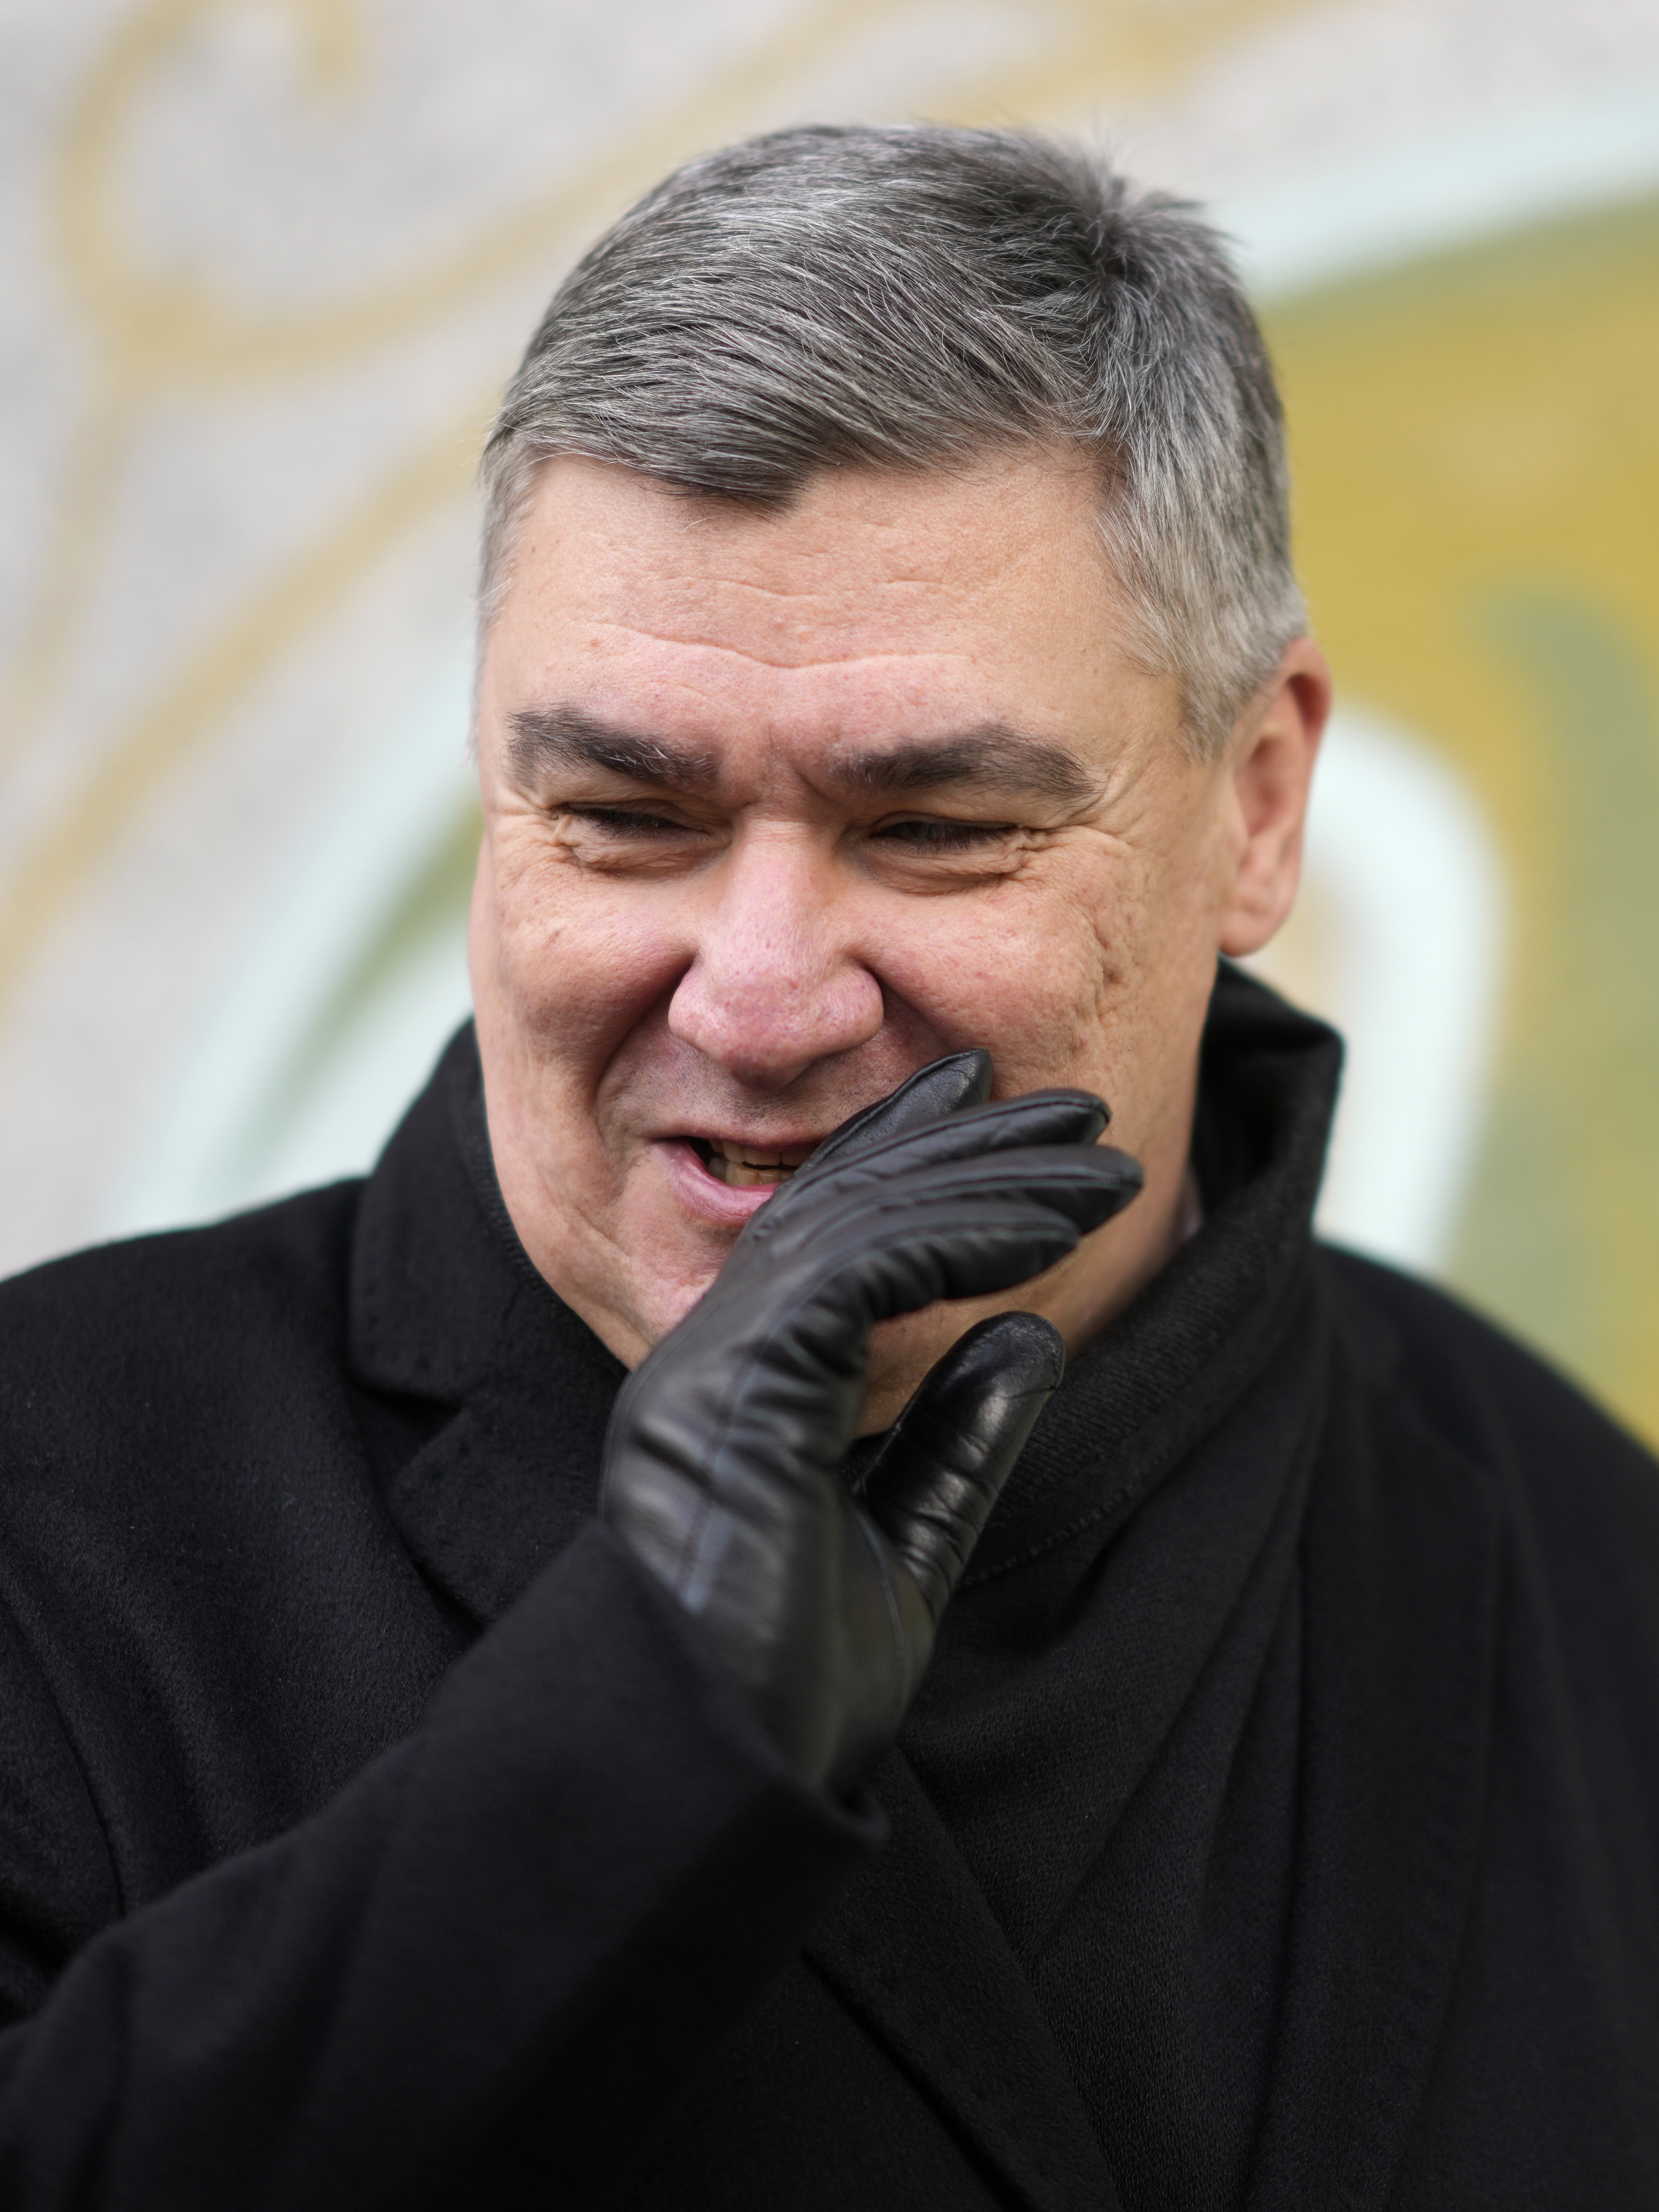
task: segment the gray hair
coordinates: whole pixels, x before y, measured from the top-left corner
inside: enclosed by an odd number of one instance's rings
[[[1218,238],[1183,201],[1135,190],[1090,152],[1032,134],[929,126],[784,130],[692,161],[654,188],[599,240],[559,288],[506,395],[482,461],[486,512],[479,613],[487,627],[504,592],[514,531],[545,458],[574,453],[618,463],[674,488],[779,507],[830,466],[950,467],[1020,444],[1079,448],[1100,471],[1102,532],[1136,625],[1131,648],[1145,667],[1177,679],[1193,749],[1213,757],[1306,620],[1290,560],[1283,418],[1262,339]]]

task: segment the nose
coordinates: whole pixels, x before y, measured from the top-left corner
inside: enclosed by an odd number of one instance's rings
[[[819,1060],[853,1049],[879,1033],[884,1012],[881,986],[848,942],[845,908],[828,860],[797,832],[758,830],[737,840],[710,884],[693,961],[674,993],[667,1014],[671,1031],[749,1087],[769,1092],[784,1089]]]

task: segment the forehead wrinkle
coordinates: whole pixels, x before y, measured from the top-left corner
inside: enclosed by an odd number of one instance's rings
[[[846,575],[844,566],[836,567],[826,555],[821,564],[823,574],[804,574],[793,582],[779,582],[738,574],[672,575],[662,578],[665,592],[704,599],[717,591],[791,605],[801,603],[861,605],[880,593],[901,590],[913,592],[938,586],[939,579],[924,575]]]
[[[632,621],[599,619],[590,625],[591,629],[618,632],[625,638],[637,638],[648,642],[735,659],[758,667],[801,674],[815,669],[839,670],[855,665],[875,667],[889,661],[908,665],[920,658],[944,659],[947,649],[933,642],[918,646],[890,645],[838,653],[818,651],[797,658],[778,658],[718,635],[684,633]],[[950,648],[951,658],[962,658],[960,648]]]

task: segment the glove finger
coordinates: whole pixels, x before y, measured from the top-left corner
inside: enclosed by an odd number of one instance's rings
[[[1030,1093],[964,1110],[916,1128],[902,1130],[859,1146],[854,1154],[836,1161],[816,1182],[863,1188],[873,1182],[908,1177],[934,1165],[1030,1147],[1093,1146],[1109,1124],[1109,1110],[1096,1095],[1079,1091],[1058,1090]]]
[[[844,1330],[848,1345],[857,1344],[860,1358],[869,1326],[937,1301],[990,1295],[1042,1273],[1075,1249],[1082,1231],[1057,1204],[1022,1202],[998,1194],[969,1195],[953,1193],[933,1203],[910,1206],[873,1218],[866,1209],[850,1220],[846,1237],[829,1238],[799,1256],[799,1270],[781,1271],[775,1289],[774,1338],[785,1331],[815,1346],[814,1357]]]
[[[741,1243],[728,1265],[727,1290],[734,1294],[758,1267],[775,1285],[780,1273],[796,1259],[817,1273],[819,1259],[866,1243],[878,1228],[923,1224],[991,1200],[1057,1213],[1083,1235],[1098,1227],[1128,1204],[1143,1187],[1139,1164],[1119,1151],[1091,1144],[1027,1148],[1007,1153],[951,1161],[872,1185],[836,1182],[808,1209],[775,1220],[763,1250],[741,1257]],[[745,1231],[751,1249],[762,1240]]]
[[[827,1162],[973,1105],[982,1104],[989,1095],[993,1074],[990,1054],[981,1048],[939,1058],[922,1068],[891,1093],[848,1118],[819,1144],[795,1180],[799,1182],[811,1177]]]
[[[903,1187],[911,1202],[939,1202],[955,1196],[969,1202],[994,1194],[1010,1201],[1058,1209],[1085,1234],[1112,1217],[1138,1194],[1145,1180],[1139,1161],[1114,1148],[1092,1146],[1032,1146],[998,1155],[954,1161],[918,1174]],[[859,1209],[867,1214],[904,1201],[898,1194],[858,1193]]]
[[[916,1583],[936,1626],[1039,1414],[1065,1373],[1065,1350],[1057,1329],[1036,1314],[1014,1313],[988,1318],[968,1331],[928,1373],[898,1419],[864,1485],[861,1503]]]
[[[915,1129],[890,1132],[819,1168],[820,1153],[750,1218],[739,1241],[739,1249],[811,1236],[818,1218],[854,1196],[864,1205],[884,1187],[902,1197],[930,1170],[957,1160],[1043,1147],[1093,1147],[1109,1118],[1103,1102],[1087,1092],[1056,1090],[964,1109]]]

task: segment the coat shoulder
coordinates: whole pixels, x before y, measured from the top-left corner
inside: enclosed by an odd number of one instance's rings
[[[155,1233],[89,1248],[45,1263],[0,1284],[0,1373],[15,1373],[25,1348],[60,1354],[172,1335],[189,1325],[212,1337],[258,1317],[313,1329],[343,1308],[352,1229],[363,1183],[356,1178],[299,1194],[206,1226]]]
[[[1500,1443],[1520,1461],[1545,1473],[1559,1470],[1564,1453],[1606,1468],[1607,1481],[1633,1487],[1633,1503],[1659,1499],[1659,1459],[1548,1362],[1454,1296],[1385,1265],[1334,1247],[1322,1248],[1340,1306],[1372,1357],[1386,1363],[1393,1382],[1447,1438],[1480,1457]]]
[[[1650,1450],[1551,1365],[1453,1297],[1376,1262],[1328,1248],[1325,1253],[1350,1344],[1393,1410],[1418,1435],[1426,1430],[1492,1482],[1527,1580],[1555,1618],[1565,1649],[1603,1652],[1618,1644],[1650,1696],[1659,1700],[1659,1462]]]
[[[210,1412],[231,1395],[253,1406],[290,1396],[308,1372],[339,1369],[345,1345],[352,1233],[362,1184],[356,1180],[304,1194],[210,1226],[161,1233],[90,1249],[43,1265],[0,1285],[0,1452],[15,1471],[47,1461],[104,1456],[116,1438],[171,1435],[170,1457],[190,1457],[186,1437],[217,1425]]]

